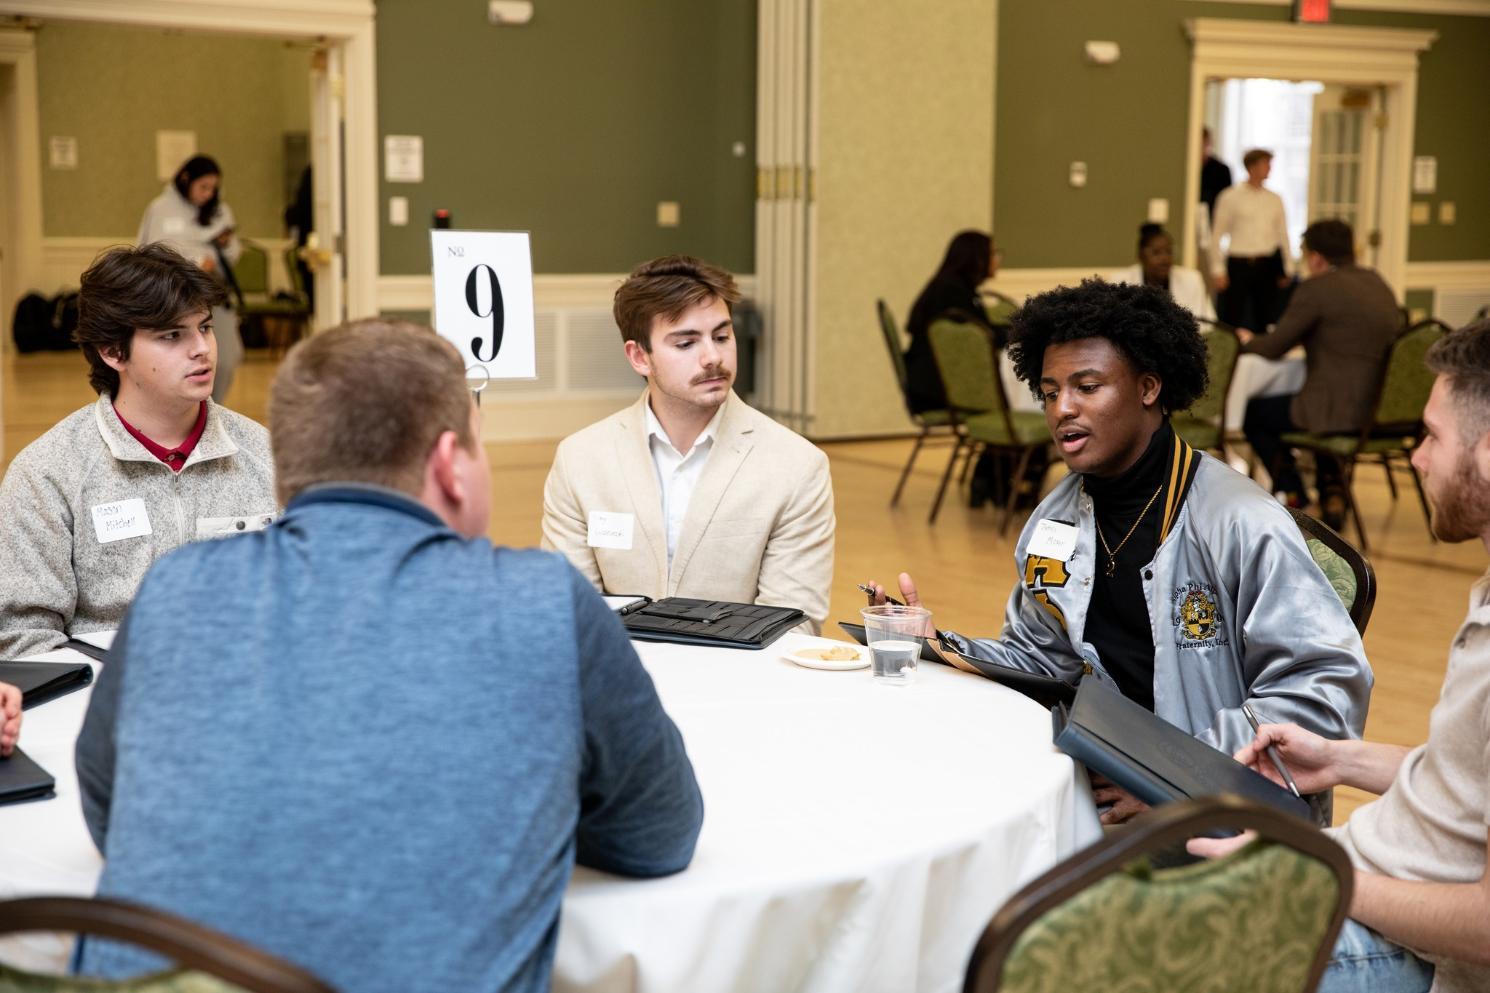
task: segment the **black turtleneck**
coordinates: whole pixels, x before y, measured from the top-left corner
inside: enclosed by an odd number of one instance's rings
[[[1109,546],[1116,549],[1142,512],[1143,516],[1131,537],[1116,555],[1114,576],[1107,577],[1108,555],[1100,536],[1096,541],[1095,577],[1083,636],[1095,647],[1103,665],[1125,696],[1152,711],[1154,707],[1153,673],[1154,642],[1141,572],[1152,560],[1158,548],[1167,493],[1161,491],[1150,506],[1156,490],[1168,485],[1175,435],[1166,418],[1152,436],[1146,450],[1132,467],[1120,476],[1108,480],[1085,474],[1081,483],[1093,501],[1096,525]]]

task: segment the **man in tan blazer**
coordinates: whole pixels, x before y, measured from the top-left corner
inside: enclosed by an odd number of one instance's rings
[[[615,294],[614,312],[628,360],[649,385],[635,404],[566,438],[559,447],[545,487],[542,545],[561,552],[604,593],[686,597],[794,607],[803,610],[814,633],[826,619],[832,575],[835,516],[827,458],[817,447],[746,405],[731,389],[737,362],[731,310],[740,297],[733,278],[722,269],[685,256],[668,256],[638,266]]]

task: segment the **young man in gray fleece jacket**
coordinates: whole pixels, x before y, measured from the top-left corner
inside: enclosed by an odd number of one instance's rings
[[[54,649],[74,634],[116,629],[146,570],[161,555],[189,541],[263,527],[274,518],[273,472],[267,431],[256,422],[212,403],[217,350],[210,309],[226,300],[225,290],[211,276],[167,247],[157,244],[106,251],[82,276],[77,339],[88,362],[98,401],[73,413],[17,455],[0,488],[0,659],[28,656]]]

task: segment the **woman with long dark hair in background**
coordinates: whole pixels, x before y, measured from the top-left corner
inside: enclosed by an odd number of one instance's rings
[[[160,241],[203,268],[230,288],[230,301],[237,296],[232,267],[242,254],[232,210],[221,198],[221,169],[212,158],[198,154],[185,162],[162,192],[146,207],[137,240],[140,245]],[[217,370],[212,394],[214,401],[222,403],[244,354],[236,315],[230,304],[212,309],[213,325],[218,347]]]
[[[917,412],[947,407],[945,393],[932,351],[928,331],[932,322],[942,316],[980,324],[988,330],[995,346],[1002,347],[1004,332],[991,323],[978,292],[979,286],[997,272],[997,260],[992,237],[982,231],[964,230],[953,237],[939,268],[913,304],[905,327],[911,341],[905,355],[910,407]]]

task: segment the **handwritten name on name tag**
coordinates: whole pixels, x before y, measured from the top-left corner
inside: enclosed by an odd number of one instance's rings
[[[103,543],[150,535],[152,531],[144,501],[140,497],[92,506],[91,511],[98,542]]]
[[[629,513],[595,511],[588,514],[588,525],[587,542],[590,547],[623,550],[630,550],[633,546],[634,515]]]
[[[1027,553],[1064,562],[1069,560],[1074,552],[1079,532],[1077,528],[1071,525],[1048,519],[1042,519],[1036,524],[1036,529],[1027,546]]]

